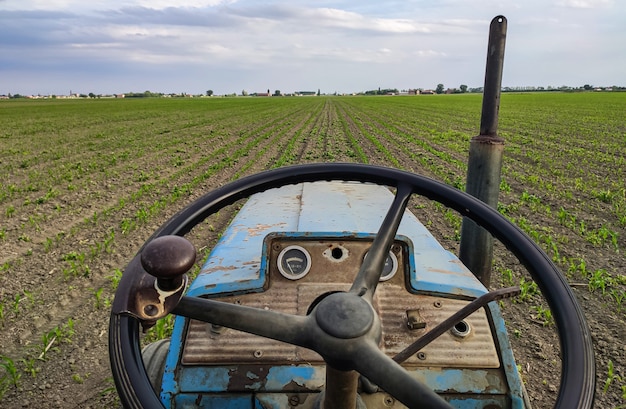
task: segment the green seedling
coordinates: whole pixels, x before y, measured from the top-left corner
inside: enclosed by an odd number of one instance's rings
[[[37,374],[40,370],[40,368],[36,366],[36,362],[38,362],[32,357],[27,358],[29,359],[24,358],[20,359],[24,367],[24,372],[28,373],[33,378],[35,378]]]
[[[112,274],[108,277],[111,283],[112,290],[116,290],[122,278],[123,272],[119,269],[115,269]]]
[[[16,388],[18,387],[21,374],[16,366],[14,362],[10,357],[4,356],[0,356],[0,367],[4,369],[4,375],[0,378],[0,382],[6,382]]]
[[[543,326],[550,326],[554,324],[554,319],[552,315],[551,311],[549,308],[545,308],[541,306],[535,306],[534,308],[537,314],[536,314],[535,318],[541,322]]]
[[[521,291],[519,296],[515,299],[524,302],[533,299],[534,295],[538,294],[539,292],[537,284],[533,281],[526,281],[523,277],[520,279],[519,286]]]
[[[6,217],[10,218],[11,217],[15,214],[15,207],[11,205],[10,205],[6,208],[5,213]]]
[[[95,299],[95,305],[94,305],[96,309],[100,309],[102,307],[103,303],[102,294],[104,289],[105,288],[101,287],[97,289],[92,289]]]
[[[13,313],[16,318],[19,314],[20,307],[20,303],[22,299],[22,297],[20,294],[16,294],[14,297],[14,299],[12,305],[12,309]]]
[[[50,350],[58,351],[58,348],[56,347],[53,348],[54,343],[57,341],[57,337],[55,333],[56,328],[51,331],[42,335],[42,343],[40,346],[40,353],[37,359],[43,361],[47,360],[47,355]]]

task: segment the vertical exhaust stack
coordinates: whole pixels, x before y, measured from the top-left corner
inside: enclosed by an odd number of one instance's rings
[[[492,207],[497,209],[501,176],[502,159],[504,148],[504,140],[497,135],[498,117],[507,26],[507,21],[505,17],[500,15],[493,18],[490,25],[481,117],[480,134],[472,138],[470,144],[466,185],[466,192],[481,200]],[[468,218],[464,218],[462,225],[459,258],[487,288],[490,284],[493,253],[493,237],[486,231]]]

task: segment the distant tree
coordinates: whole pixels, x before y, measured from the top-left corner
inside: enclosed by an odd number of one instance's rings
[[[248,92],[244,89],[243,91],[242,89],[241,95],[244,96],[248,96]]]
[[[274,94],[272,95],[275,96],[281,96],[281,94],[280,90],[275,90]]]
[[[593,88],[593,86],[588,84],[585,84],[583,87],[584,90],[592,90]]]
[[[96,98],[96,95],[92,92],[91,92],[87,95],[91,98]]]
[[[210,97],[211,96],[213,95],[213,90],[207,90],[206,93],[206,95]]]
[[[320,90],[321,89],[318,89],[317,94],[317,96],[320,96],[321,95]]]
[[[468,88],[468,86],[464,84],[463,84],[458,88],[460,88],[460,92],[462,93],[466,93]]]
[[[444,85],[440,83],[440,84],[437,85],[435,92],[438,94],[442,94],[444,91]]]

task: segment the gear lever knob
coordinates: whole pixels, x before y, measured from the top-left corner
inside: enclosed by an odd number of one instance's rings
[[[148,243],[143,249],[141,253],[141,264],[147,273],[157,278],[157,284],[160,289],[167,291],[171,291],[180,287],[183,279],[183,275],[193,267],[196,259],[196,251],[193,245],[186,239],[180,236],[171,235],[156,238]]]

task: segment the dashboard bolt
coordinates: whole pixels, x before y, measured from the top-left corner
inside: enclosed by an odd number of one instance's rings
[[[293,395],[289,397],[289,405],[292,406],[298,406],[300,403],[300,399],[297,395]]]

